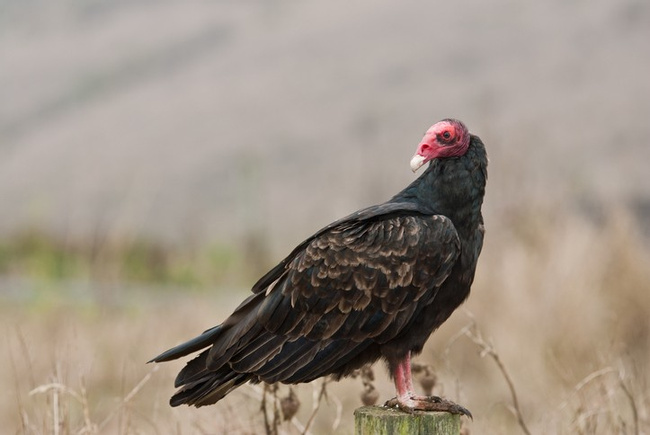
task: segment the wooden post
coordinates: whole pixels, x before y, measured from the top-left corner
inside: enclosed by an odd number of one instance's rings
[[[367,406],[356,409],[354,413],[355,419],[355,435],[435,435],[460,435],[460,415],[443,412],[422,412],[418,411],[413,414],[409,414],[395,409],[376,406]]]

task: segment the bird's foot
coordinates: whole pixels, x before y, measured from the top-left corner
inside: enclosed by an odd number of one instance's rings
[[[416,411],[424,411],[445,412],[463,415],[473,419],[471,412],[465,408],[455,403],[437,396],[425,396],[411,395],[404,397],[396,397],[387,401],[384,406],[393,408],[397,408],[408,413],[413,413]]]

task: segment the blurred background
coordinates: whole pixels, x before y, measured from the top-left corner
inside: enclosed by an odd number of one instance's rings
[[[490,159],[488,188],[484,207],[487,235],[471,297],[434,336],[419,360],[434,367],[438,381],[434,390],[469,407],[476,419],[465,424],[469,433],[518,433],[523,430],[512,412],[512,397],[504,375],[476,339],[479,332],[500,358],[514,384],[525,423],[532,433],[650,433],[650,105],[650,4],[641,0],[434,2],[352,1],[338,7],[326,2],[153,2],[2,0],[0,4],[0,315],[2,326],[0,425],[16,433],[256,433],[264,430],[258,389],[244,387],[209,409],[168,408],[173,379],[183,361],[155,368],[144,363],[159,352],[220,322],[241,300],[258,277],[318,228],[359,208],[386,200],[414,179],[408,163],[424,131],[439,118],[458,117],[486,143]],[[314,415],[313,433],[352,432],[352,410],[361,404],[362,381],[353,379],[328,385],[328,397]],[[310,418],[317,385],[295,388],[302,403],[294,422],[282,423],[280,431],[297,434]],[[381,401],[392,398],[393,388],[379,363],[374,369]]]

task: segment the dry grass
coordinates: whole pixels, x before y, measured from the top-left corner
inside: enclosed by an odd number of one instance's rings
[[[647,243],[637,232],[633,220],[623,212],[612,214],[601,224],[575,214],[560,215],[540,212],[532,214],[511,213],[511,222],[490,231],[471,299],[432,339],[419,360],[433,365],[437,379],[434,391],[468,406],[476,418],[464,424],[470,433],[644,434],[650,431],[649,375],[650,359],[650,276]],[[266,391],[260,386],[240,388],[217,406],[199,409],[168,407],[167,400],[172,391],[172,380],[182,361],[152,367],[143,363],[158,352],[218,322],[243,296],[245,292],[228,290],[189,294],[116,287],[113,299],[123,303],[110,307],[63,297],[40,304],[11,301],[2,304],[3,347],[1,380],[5,393],[0,399],[0,425],[11,433],[39,434],[116,433],[260,433],[267,429],[281,433],[350,433],[353,409],[361,404],[361,395],[368,390],[367,380],[351,379],[321,387],[322,383]],[[392,387],[381,367],[377,366],[373,385],[382,401],[391,397]],[[284,422],[282,409],[300,402],[297,412]],[[264,396],[266,413],[259,411]]]

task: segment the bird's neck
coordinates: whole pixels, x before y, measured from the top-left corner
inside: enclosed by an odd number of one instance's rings
[[[481,210],[487,175],[487,159],[484,146],[478,137],[472,135],[468,151],[464,156],[433,160],[425,172],[409,186],[394,197],[391,201],[408,202],[417,202],[424,212],[444,215],[450,218],[461,236],[469,236],[482,221]]]

